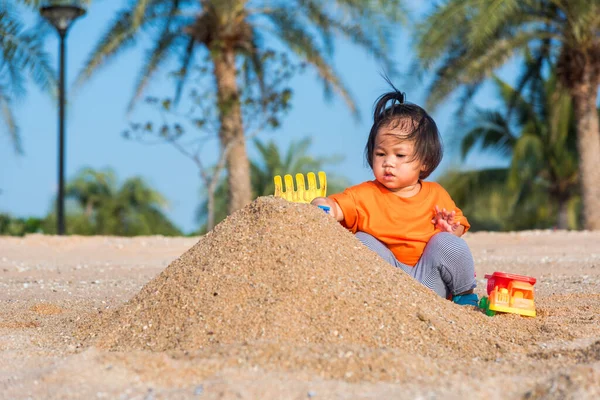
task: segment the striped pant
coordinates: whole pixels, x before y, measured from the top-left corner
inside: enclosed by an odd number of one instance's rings
[[[375,252],[390,264],[403,270],[408,274],[446,299],[449,294],[456,295],[475,288],[476,284],[473,257],[467,244],[463,239],[447,232],[438,233],[429,240],[420,259],[414,267],[409,266],[399,262],[389,248],[373,236],[364,232],[357,232],[356,236],[362,243]]]

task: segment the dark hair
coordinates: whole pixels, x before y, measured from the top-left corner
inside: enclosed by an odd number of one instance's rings
[[[414,141],[415,152],[414,157],[423,163],[426,169],[420,173],[419,179],[425,179],[435,170],[441,161],[443,154],[443,148],[439,132],[435,122],[424,109],[415,104],[405,102],[405,94],[397,90],[383,94],[378,98],[374,108],[373,122],[365,149],[366,160],[371,168],[373,167],[373,152],[377,134],[382,127],[393,129],[400,127],[408,134],[402,136],[402,140]]]

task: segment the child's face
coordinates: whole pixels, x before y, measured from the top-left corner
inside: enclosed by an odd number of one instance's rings
[[[375,139],[375,144],[373,152],[373,170],[376,180],[398,196],[404,196],[409,197],[419,192],[418,182],[420,173],[425,167],[422,162],[414,157],[414,142],[401,139],[405,134],[397,129],[391,129],[382,127],[379,131]]]

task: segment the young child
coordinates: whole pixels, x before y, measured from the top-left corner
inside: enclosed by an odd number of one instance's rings
[[[375,179],[348,188],[342,193],[314,199],[311,204],[329,206],[333,217],[353,232],[360,241],[392,265],[401,268],[411,276],[440,295],[462,305],[477,305],[478,299],[473,290],[476,286],[473,257],[465,241],[460,238],[470,226],[467,220],[443,187],[436,183],[424,181],[438,166],[442,158],[443,150],[437,126],[425,110],[414,104],[404,102],[404,94],[396,90],[382,95],[375,104],[374,119],[365,149],[366,160],[373,171]]]

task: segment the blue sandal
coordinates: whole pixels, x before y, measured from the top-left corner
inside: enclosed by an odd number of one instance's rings
[[[478,306],[478,302],[479,300],[477,294],[473,293],[469,293],[471,294],[459,295],[453,296],[453,297],[452,301],[457,304],[460,305],[468,305],[477,307]]]

